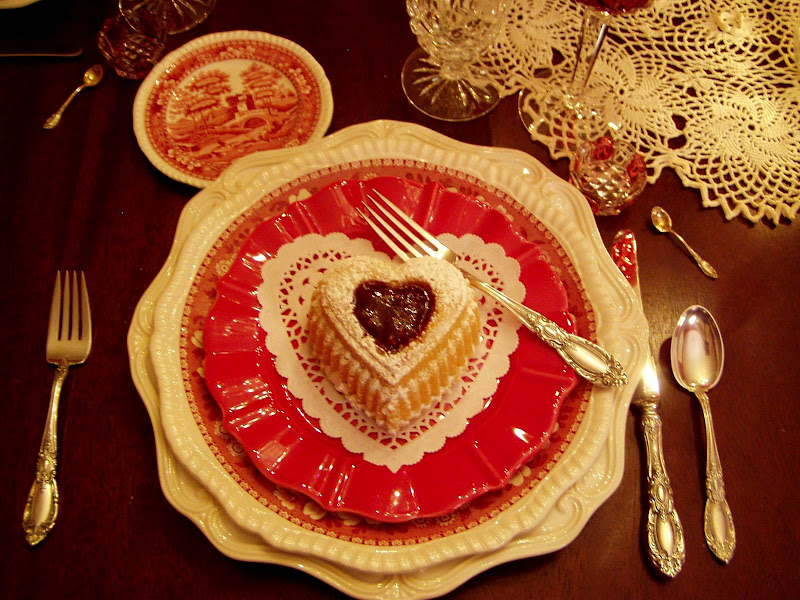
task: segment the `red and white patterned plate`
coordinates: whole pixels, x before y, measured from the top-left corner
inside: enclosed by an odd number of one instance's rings
[[[236,159],[254,152],[296,146],[323,136],[331,121],[333,106],[330,85],[321,67],[309,53],[291,41],[262,32],[232,31],[212,34],[195,39],[169,54],[156,65],[140,87],[133,107],[134,129],[138,143],[148,158],[158,169],[171,178],[198,187],[204,187],[213,181]]]

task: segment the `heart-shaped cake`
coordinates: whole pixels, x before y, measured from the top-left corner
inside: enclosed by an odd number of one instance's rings
[[[428,257],[410,260],[400,266],[371,257],[360,256],[343,260],[325,273],[312,296],[308,317],[309,342],[325,374],[339,391],[389,433],[395,433],[406,428],[433,405],[463,371],[477,344],[480,332],[480,322],[476,299],[468,282],[457,268],[447,262]]]

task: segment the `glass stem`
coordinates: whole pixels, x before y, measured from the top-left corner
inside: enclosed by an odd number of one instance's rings
[[[590,7],[585,7],[574,70],[568,87],[567,94],[570,101],[576,104],[580,102],[587,82],[590,76],[606,36],[607,28],[607,22],[606,15]]]

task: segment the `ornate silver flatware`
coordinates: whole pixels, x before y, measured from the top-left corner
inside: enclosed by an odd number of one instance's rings
[[[672,337],[671,354],[672,369],[678,383],[697,397],[701,405],[705,422],[707,451],[706,462],[706,493],[707,497],[704,514],[704,531],[707,545],[715,556],[726,563],[732,558],[736,543],[735,530],[731,512],[726,499],[725,488],[707,392],[717,384],[721,376],[724,362],[724,347],[719,329],[713,317],[704,307],[696,305],[686,309],[679,319]]]
[[[646,526],[648,554],[654,566],[667,576],[674,577],[681,569],[685,561],[685,543],[682,525],[674,504],[672,487],[666,470],[662,444],[662,422],[658,411],[660,400],[660,388],[655,363],[649,349],[640,384],[633,397],[633,402],[639,409],[641,428],[646,450],[648,508]],[[612,258],[632,285],[640,305],[642,301],[639,283],[636,241],[631,230],[622,230],[616,235],[611,248]]]
[[[57,457],[57,421],[60,392],[70,366],[84,363],[91,351],[92,333],[89,300],[84,276],[81,272],[79,286],[77,273],[66,273],[62,292],[60,271],[56,277],[51,306],[46,349],[46,360],[57,366],[52,388],[46,423],[39,450],[35,479],[29,493],[23,515],[23,528],[29,545],[39,544],[49,533],[55,524],[59,507],[59,494],[56,477]]]
[[[84,74],[82,84],[77,87],[64,102],[59,109],[46,120],[43,126],[44,129],[52,129],[58,125],[63,114],[71,102],[79,92],[88,87],[93,87],[99,84],[103,76],[103,70],[101,65],[97,64],[88,69]]]
[[[698,254],[685,240],[681,235],[673,230],[671,217],[663,207],[655,206],[651,212],[651,220],[654,226],[659,232],[672,234],[683,246],[695,261],[703,273],[710,278],[714,279],[718,278],[718,274],[715,268]]]
[[[607,351],[589,340],[568,332],[552,321],[526,306],[510,298],[495,288],[462,269],[461,271],[472,285],[497,301],[522,321],[525,326],[554,349],[577,374],[594,383],[606,386],[619,386],[627,383],[627,376],[618,360]],[[404,262],[412,256],[420,257],[426,255],[458,265],[458,255],[406,215],[385,196],[374,190],[374,194],[367,195],[372,205],[365,204],[364,208],[372,217],[361,211],[362,216],[372,228]]]

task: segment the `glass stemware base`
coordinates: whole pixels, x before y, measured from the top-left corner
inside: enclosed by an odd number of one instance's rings
[[[401,78],[404,93],[413,106],[428,116],[445,121],[468,121],[485,115],[495,107],[500,99],[499,91],[490,83],[480,83],[481,75],[479,67],[469,66],[469,77],[450,74],[423,50],[419,48],[409,56],[404,65]]]
[[[128,79],[143,79],[164,53],[167,36],[166,25],[164,18],[163,5],[155,2],[143,2],[124,12],[120,12],[104,21],[97,35],[97,42],[99,51],[112,67],[118,76]]]
[[[203,22],[209,15],[215,7],[217,0],[167,0],[166,3],[165,17],[167,22],[167,30],[170,35],[187,31],[188,30]]]
[[[518,98],[518,113],[523,124],[534,139],[538,137],[556,140],[556,148],[572,153],[583,143],[608,135],[616,129],[615,125],[607,120],[601,110],[596,107],[599,103],[572,96],[564,89],[557,88],[546,90],[522,90]]]
[[[614,216],[635,202],[647,184],[647,174],[645,161],[632,145],[622,140],[604,136],[595,140],[582,143],[573,155],[570,162],[570,182],[584,194],[594,214],[601,216]]]

